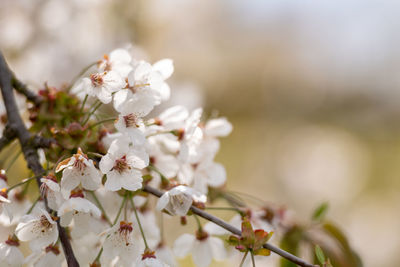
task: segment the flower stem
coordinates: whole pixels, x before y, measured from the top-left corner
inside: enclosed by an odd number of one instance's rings
[[[85,105],[88,98],[88,94],[86,94],[81,106],[80,111],[80,113],[82,113]]]
[[[250,251],[251,256],[252,264],[253,267],[256,267],[255,262],[253,251]]]
[[[25,179],[19,183],[16,184],[8,188],[7,187],[7,192],[8,192],[17,187],[23,185],[31,180],[38,178],[38,176],[32,176],[34,177],[30,177]]]
[[[113,225],[106,213],[104,208],[99,200],[95,194],[95,192],[91,191],[89,191],[89,192],[93,198],[103,215],[105,219],[109,225]]]
[[[21,149],[11,160],[8,166],[5,171],[8,172],[13,165],[21,154],[22,153]]]
[[[81,72],[76,76],[74,78],[69,86],[67,87],[66,92],[69,92],[72,88],[73,86],[81,76],[87,72],[91,67],[97,64],[97,62],[94,62],[92,63],[81,70]]]
[[[89,127],[89,128],[93,128],[99,125],[100,124],[111,121],[115,121],[117,119],[115,118],[107,118],[109,119],[105,119],[97,122]]]
[[[138,223],[141,234],[145,245],[146,250],[147,249],[149,249],[149,247],[146,240],[144,233],[139,217],[137,213],[136,207],[134,203],[133,197],[130,197],[130,202],[131,200],[132,207],[134,211],[136,219]]]
[[[93,263],[98,262],[99,262],[101,256],[103,251],[103,247],[102,246],[94,261],[93,262]]]
[[[127,195],[128,191],[127,190],[125,194],[122,202],[116,217],[112,225],[115,225],[117,223],[123,208],[125,205],[125,203],[127,199]]]
[[[247,256],[248,252],[249,251],[246,251],[243,257],[239,266],[240,267],[242,267]]]
[[[201,231],[202,231],[202,228],[200,220],[197,215],[193,214],[194,217],[198,226],[198,230]]]
[[[98,102],[90,112],[88,115],[88,116],[84,122],[81,124],[84,125],[88,122],[90,118],[103,103],[102,102]]]
[[[42,197],[39,195],[35,201],[33,203],[29,209],[26,214],[30,214],[40,199]]]

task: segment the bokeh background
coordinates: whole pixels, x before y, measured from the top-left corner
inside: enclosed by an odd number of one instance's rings
[[[366,266],[398,266],[400,245],[400,49],[400,2],[385,0],[292,1],[288,0],[223,0],[219,1],[163,0],[1,0],[0,5],[0,46],[17,76],[34,88],[39,88],[46,80],[51,85],[59,86],[70,81],[83,68],[114,48],[132,46],[138,57],[154,61],[168,57],[174,60],[175,72],[170,82],[173,96],[169,104],[183,103],[192,108],[205,105],[207,113],[225,116],[233,123],[234,130],[230,137],[224,139],[218,158],[226,167],[228,175],[228,187],[233,190],[242,191],[272,202],[285,205],[294,212],[299,220],[307,221],[315,207],[327,200],[330,205],[328,217],[339,225],[348,236],[351,244],[360,254]]]

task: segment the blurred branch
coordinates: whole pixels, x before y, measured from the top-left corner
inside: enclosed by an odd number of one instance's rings
[[[16,91],[24,95],[25,95],[28,100],[29,101],[33,103],[37,106],[42,102],[42,97],[38,95],[29,89],[26,85],[16,78],[14,74],[13,73],[12,79],[11,81],[12,85]]]
[[[205,219],[214,223],[236,235],[241,236],[241,231],[237,228],[224,221],[219,218],[208,213],[203,210],[198,208],[194,206],[191,206],[191,211],[196,214]],[[300,266],[307,267],[319,267],[319,265],[313,265],[294,255],[289,253],[286,251],[272,245],[272,244],[267,243],[262,246],[271,251],[292,262]],[[147,185],[144,185],[144,191],[156,196],[160,198],[163,194],[163,192],[155,188],[151,187]]]
[[[8,124],[6,124],[5,128],[4,128],[2,137],[0,139],[0,151],[1,153],[2,149],[12,142],[16,137],[16,135],[15,131],[11,128],[10,128]]]
[[[0,85],[4,103],[6,109],[8,122],[7,123],[8,128],[15,136],[19,140],[24,157],[28,164],[28,168],[32,170],[37,179],[36,180],[39,188],[41,184],[40,178],[46,173],[39,161],[39,157],[37,151],[37,146],[35,146],[34,138],[25,126],[19,113],[13,91],[13,86],[15,86],[13,75],[8,66],[2,53],[0,51]],[[57,225],[59,233],[59,238],[66,256],[68,267],[80,267],[75,257],[65,229],[60,224],[59,220],[57,220]],[[21,83],[17,83],[17,85],[23,94],[32,101],[35,97],[32,98],[31,92]],[[47,200],[45,199],[46,208],[50,213],[51,211],[47,206]]]

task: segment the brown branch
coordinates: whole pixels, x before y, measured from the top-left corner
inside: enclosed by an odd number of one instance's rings
[[[12,142],[16,137],[16,135],[15,131],[11,128],[10,128],[8,124],[6,124],[5,128],[4,128],[2,137],[0,139],[0,151],[1,153],[2,149]]]
[[[198,208],[194,206],[191,206],[191,211],[201,217],[216,224],[225,229],[236,235],[241,236],[241,231],[237,228],[224,221],[219,218],[208,213],[203,210]],[[267,243],[262,246],[271,251],[292,262],[300,266],[307,267],[319,267],[319,265],[315,265],[311,264],[296,256],[286,251],[272,245],[272,244]],[[163,194],[163,192],[155,188],[145,185],[143,189],[144,191],[149,193],[160,198]]]
[[[14,76],[16,75],[13,75],[12,78],[12,85],[16,91],[24,95],[28,100],[29,101],[33,103],[38,107],[43,100],[42,97],[38,95],[32,91],[23,83]]]
[[[39,188],[41,184],[40,177],[44,175],[45,171],[39,161],[39,157],[37,152],[37,148],[35,145],[34,138],[26,128],[20,116],[13,92],[13,75],[8,66],[2,53],[0,51],[0,85],[4,103],[7,112],[8,126],[18,139],[19,140],[24,157],[28,165],[28,168],[32,170],[37,179],[36,180]],[[69,240],[64,228],[60,226],[59,220],[57,220],[57,225],[59,232],[59,236],[64,252],[69,267],[80,267],[75,257]],[[47,202],[45,198],[46,209],[50,212],[52,211],[47,206]]]

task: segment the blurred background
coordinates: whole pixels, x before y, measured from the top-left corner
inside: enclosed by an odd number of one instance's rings
[[[208,114],[226,116],[234,126],[233,134],[223,140],[221,150],[217,159],[227,167],[229,189],[246,192],[265,200],[284,205],[294,211],[299,220],[307,221],[315,208],[323,201],[329,201],[330,207],[328,217],[340,226],[348,236],[350,243],[360,254],[366,266],[398,266],[400,243],[400,75],[400,34],[400,1],[347,0],[325,1],[255,0],[190,1],[186,0],[2,0],[0,4],[0,46],[17,76],[34,88],[38,88],[48,81],[50,85],[59,86],[70,81],[85,67],[113,49],[132,45],[136,55],[154,62],[162,58],[173,58],[176,70],[170,82],[173,97],[168,105],[180,103],[193,108],[204,105]]]

